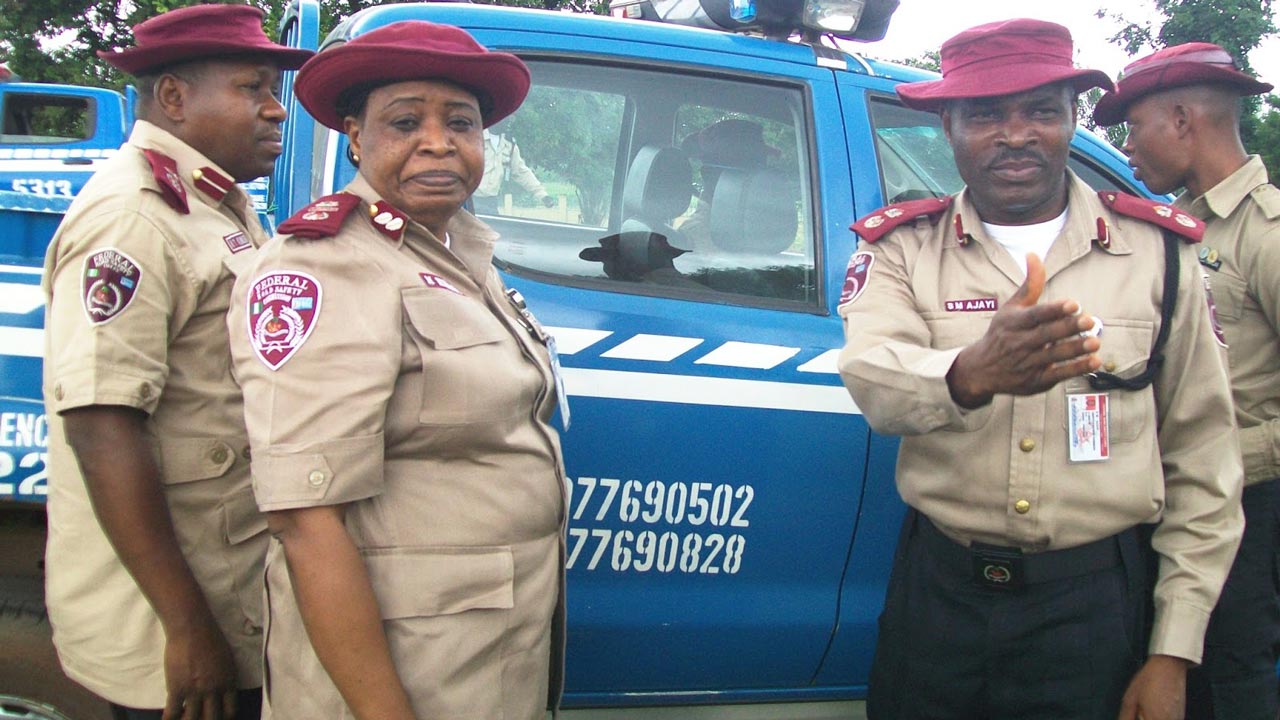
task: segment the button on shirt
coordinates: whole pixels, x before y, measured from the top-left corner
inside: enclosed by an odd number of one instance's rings
[[[952,400],[945,377],[960,350],[982,338],[995,312],[965,312],[959,299],[994,298],[1003,303],[1022,283],[1022,273],[1007,252],[986,234],[966,192],[960,193],[949,213],[934,225],[923,219],[858,248],[876,258],[862,294],[841,307],[847,342],[838,362],[843,379],[874,430],[903,436],[896,477],[900,495],[956,541],[1020,547],[1029,552],[1068,548],[1107,537],[1141,523],[1163,520],[1155,533],[1154,548],[1163,556],[1150,651],[1199,661],[1204,630],[1241,535],[1240,470],[1223,355],[1212,333],[1202,278],[1192,245],[1183,245],[1177,306],[1162,368],[1153,385],[1137,392],[1110,391],[1110,459],[1102,462],[1068,462],[1067,394],[1093,392],[1084,378],[1075,378],[1036,396],[997,395],[988,405],[967,411]],[[1126,378],[1143,370],[1160,322],[1164,254],[1161,230],[1155,226],[1111,212],[1083,182],[1071,174],[1067,223],[1045,256],[1047,283],[1041,302],[1072,298],[1105,323],[1099,355]],[[1103,218],[1112,232],[1108,248],[1095,243],[1097,218]],[[972,241],[962,245],[956,237],[956,214],[962,228],[972,228]]]
[[[1245,165],[1197,199],[1181,196],[1175,204],[1205,221],[1207,226],[1201,254],[1208,259],[1210,251],[1217,257],[1204,267],[1211,283],[1217,313],[1228,347],[1231,383],[1243,460],[1246,485],[1280,477],[1280,190],[1268,183],[1267,172],[1259,156],[1252,156]]]
[[[44,389],[50,423],[46,602],[61,663],[69,676],[110,701],[131,707],[162,708],[166,699],[163,665],[164,635],[157,617],[115,554],[94,515],[76,457],[66,443],[60,412],[98,404],[136,408],[148,414],[147,424],[178,541],[235,655],[241,688],[261,685],[261,637],[242,630],[261,626],[260,578],[267,537],[265,520],[253,504],[248,462],[233,451],[247,444],[240,393],[231,375],[225,314],[236,272],[266,239],[245,193],[231,182],[229,191],[211,194],[196,187],[192,173],[201,168],[217,169],[211,161],[167,132],[140,119],[126,145],[97,172],[74,201],[47,252],[44,281],[47,302]],[[87,259],[109,249],[131,259],[140,273],[132,298],[107,321],[91,323],[84,300]],[[158,152],[176,161],[174,181],[183,186],[189,210],[185,215],[167,203],[142,149]]]

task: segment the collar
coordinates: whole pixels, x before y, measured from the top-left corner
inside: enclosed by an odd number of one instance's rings
[[[1207,220],[1214,216],[1221,218],[1228,218],[1251,192],[1259,186],[1267,183],[1267,175],[1265,166],[1259,155],[1251,155],[1245,164],[1201,196],[1194,198],[1188,198],[1186,192],[1174,202],[1177,206],[1186,210],[1202,220]]]
[[[144,120],[136,120],[128,142],[139,148],[159,153],[172,159],[174,172],[178,178],[198,191],[192,195],[204,199],[209,205],[216,206],[226,202],[234,207],[243,209],[247,202],[247,196],[229,175],[201,153],[169,132]]]

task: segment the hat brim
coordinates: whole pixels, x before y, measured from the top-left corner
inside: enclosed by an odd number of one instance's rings
[[[1209,84],[1234,88],[1243,96],[1264,94],[1275,88],[1272,84],[1259,81],[1237,70],[1225,67],[1200,63],[1175,63],[1156,70],[1151,70],[1121,80],[1116,90],[1100,98],[1093,112],[1093,121],[1100,126],[1110,126],[1124,122],[1129,108],[1135,102],[1153,93],[1192,85]]]
[[[234,56],[260,56],[270,60],[284,70],[296,70],[314,55],[314,51],[287,47],[270,43],[259,44],[210,39],[205,40],[162,43],[144,47],[135,47],[117,51],[98,51],[96,55],[116,68],[135,76],[142,75],[149,71],[180,63]]]
[[[901,84],[894,88],[905,106],[926,111],[939,111],[947,101],[965,99],[996,97],[1015,94],[1047,85],[1070,81],[1078,94],[1097,86],[1107,90],[1115,89],[1111,80],[1103,71],[1071,68],[1058,65],[1019,65],[1015,72],[1007,67],[1004,72],[973,73],[936,80]]]
[[[483,118],[483,127],[489,127],[511,114],[522,104],[529,90],[531,80],[527,67],[514,55],[499,52],[471,53],[456,53],[430,48],[343,45],[317,54],[302,67],[295,82],[295,93],[303,106],[319,123],[336,130],[343,130],[343,117],[338,114],[337,103],[344,92],[358,86],[380,86],[400,82],[424,80],[443,80],[485,95],[490,107]]]

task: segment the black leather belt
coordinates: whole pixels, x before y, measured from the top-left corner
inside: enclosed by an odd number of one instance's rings
[[[1120,546],[1126,535],[1132,534],[1136,537],[1136,529],[1132,528],[1113,536],[1072,548],[1027,554],[1016,548],[994,546],[976,543],[968,547],[959,544],[947,537],[923,514],[918,514],[917,531],[929,554],[941,564],[958,572],[968,572],[976,582],[986,587],[1003,590],[1012,590],[1028,584],[1049,582],[1087,574],[1119,566],[1122,562]]]

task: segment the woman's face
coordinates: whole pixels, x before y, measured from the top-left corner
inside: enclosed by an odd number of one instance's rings
[[[445,226],[480,182],[483,171],[483,147],[482,120],[477,98],[472,93],[446,81],[425,80],[402,82],[377,88],[371,92],[360,117],[346,117],[345,126],[353,152],[359,157],[359,172],[383,198],[441,237]]]

